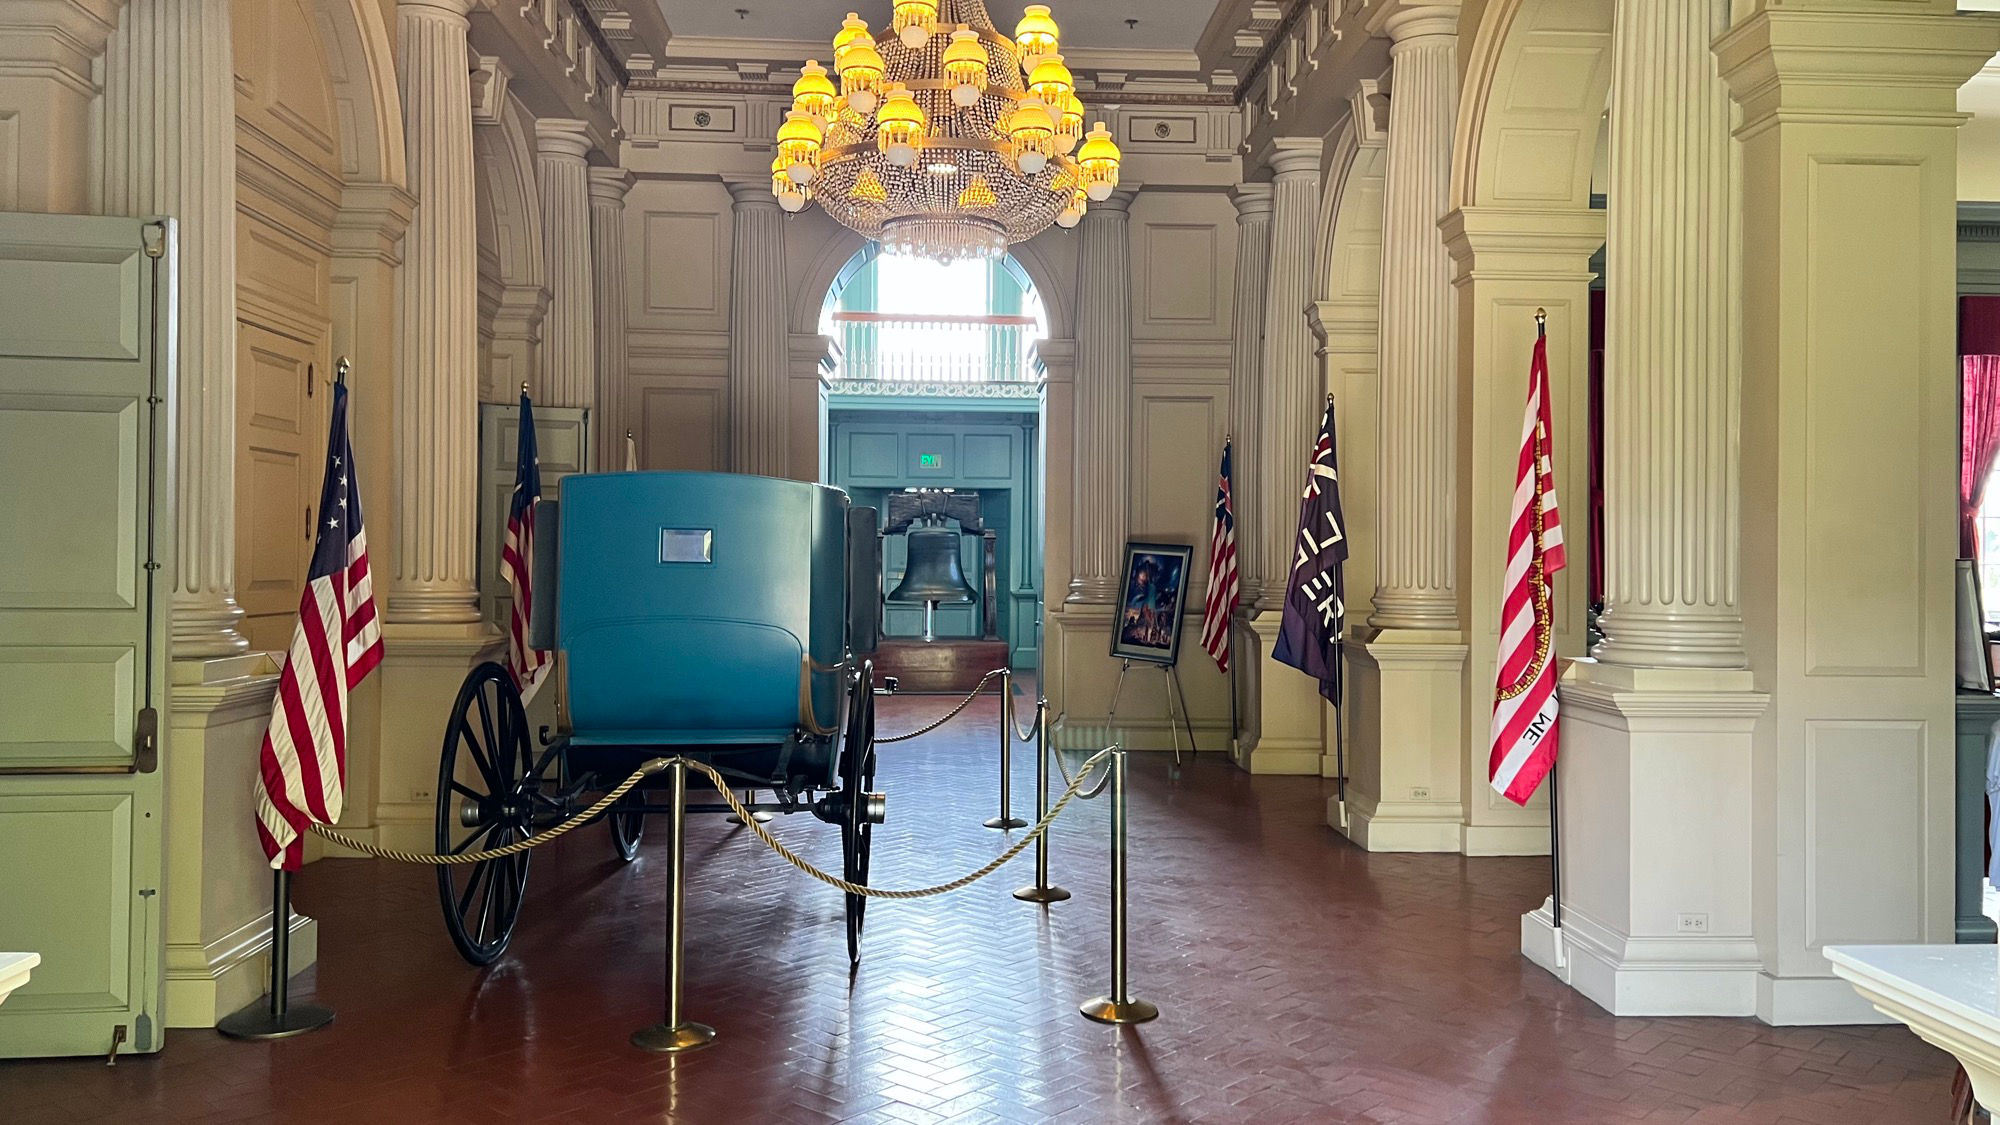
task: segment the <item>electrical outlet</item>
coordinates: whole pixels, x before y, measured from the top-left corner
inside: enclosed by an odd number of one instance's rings
[[[1410,792],[1410,799],[1413,801],[1427,801],[1431,800],[1430,791],[1428,787],[1411,787]]]
[[[1681,913],[1678,918],[1678,929],[1680,933],[1695,934],[1705,934],[1709,932],[1709,919],[1706,913]]]
[[[419,804],[431,802],[434,797],[433,791],[426,788],[412,789],[410,793],[410,802]]]

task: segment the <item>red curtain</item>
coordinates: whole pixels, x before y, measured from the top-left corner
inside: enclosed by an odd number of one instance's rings
[[[2000,354],[1979,354],[1962,356],[1961,529],[1961,558],[1978,558],[1977,516],[1988,476],[2000,451]]]

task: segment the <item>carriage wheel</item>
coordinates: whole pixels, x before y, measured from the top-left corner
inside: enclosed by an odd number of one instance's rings
[[[842,824],[843,878],[856,884],[867,885],[872,849],[872,823],[866,814],[866,795],[873,786],[876,771],[875,720],[872,662],[864,662],[854,687],[840,770],[843,794],[847,797],[846,815]],[[846,894],[847,939],[851,970],[859,967],[859,942],[864,923],[867,897],[855,894]]]
[[[645,800],[637,790],[632,790],[620,799],[606,815],[616,856],[622,861],[630,862],[636,858],[643,833],[645,817],[644,812],[620,811],[620,806],[643,806]]]
[[[455,854],[500,847],[530,836],[541,779],[532,755],[527,723],[518,690],[505,667],[486,661],[467,675],[453,707],[442,748],[436,800],[436,851]],[[442,865],[436,868],[440,901],[449,935],[462,956],[473,965],[489,965],[505,951],[521,909],[530,860],[529,852],[467,865]]]

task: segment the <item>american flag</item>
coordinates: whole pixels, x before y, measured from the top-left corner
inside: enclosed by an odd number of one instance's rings
[[[1514,803],[1524,805],[1553,766],[1558,748],[1558,700],[1553,655],[1552,579],[1567,563],[1554,483],[1546,341],[1540,330],[1533,348],[1523,436],[1512,508],[1489,768],[1492,786]]]
[[[1339,705],[1341,685],[1341,646],[1345,620],[1344,569],[1348,548],[1338,484],[1334,400],[1329,393],[1320,431],[1310,458],[1300,514],[1295,555],[1273,658],[1317,678],[1323,698]]]
[[[517,454],[517,471],[502,548],[500,567],[501,577],[512,589],[507,666],[518,687],[525,692],[534,685],[550,662],[550,653],[532,648],[528,631],[533,600],[531,562],[534,555],[535,506],[541,494],[538,458],[531,401],[524,388],[520,401]]]
[[[1239,580],[1232,493],[1231,442],[1226,439],[1221,457],[1218,488],[1215,505],[1202,644],[1223,672],[1229,671],[1231,651],[1230,627],[1232,618],[1240,603]]]
[[[299,618],[282,670],[272,716],[261,745],[256,813],[259,838],[273,869],[296,870],[303,864],[303,836],[312,823],[333,824],[343,810],[348,693],[382,660],[383,648],[372,591],[359,489],[355,483],[347,417],[347,388],[337,380],[333,390],[332,416],[315,547],[299,606]]]

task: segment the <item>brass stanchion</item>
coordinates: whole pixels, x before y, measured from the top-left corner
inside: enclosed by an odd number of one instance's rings
[[[999,815],[983,822],[985,827],[1006,830],[1024,827],[1028,822],[1011,815],[1011,749],[1014,739],[1010,710],[1013,687],[1012,673],[1009,669],[1002,671],[1001,679],[1000,734],[1000,752]]]
[[[216,1026],[219,1033],[232,1038],[258,1040],[284,1038],[319,1029],[334,1021],[334,1011],[323,1006],[308,1004],[292,1005],[289,1000],[290,871],[280,869],[274,872],[271,952],[270,957],[270,991],[266,1003],[254,1003],[219,1021]]]
[[[1044,830],[1036,842],[1035,881],[1033,885],[1012,892],[1015,898],[1025,901],[1046,904],[1066,900],[1072,897],[1070,891],[1049,883],[1048,831]],[[1047,817],[1049,798],[1049,749],[1047,739],[1047,699],[1042,697],[1036,701],[1036,716],[1035,723],[1037,756],[1036,823]]]
[[[699,1049],[712,1043],[717,1033],[710,1026],[685,1020],[682,1013],[683,991],[683,939],[685,904],[685,864],[687,763],[685,758],[675,758],[670,767],[669,853],[672,865],[672,884],[668,900],[667,954],[667,1003],[664,1023],[635,1032],[630,1039],[634,1045],[646,1050],[665,1053],[678,1053]]]
[[[1112,890],[1111,915],[1112,959],[1112,990],[1109,996],[1094,998],[1080,1005],[1080,1011],[1087,1018],[1097,1022],[1117,1025],[1140,1023],[1157,1018],[1160,1012],[1154,1004],[1129,997],[1127,981],[1127,876],[1126,866],[1128,805],[1128,752],[1120,747],[1113,755],[1111,832]]]

